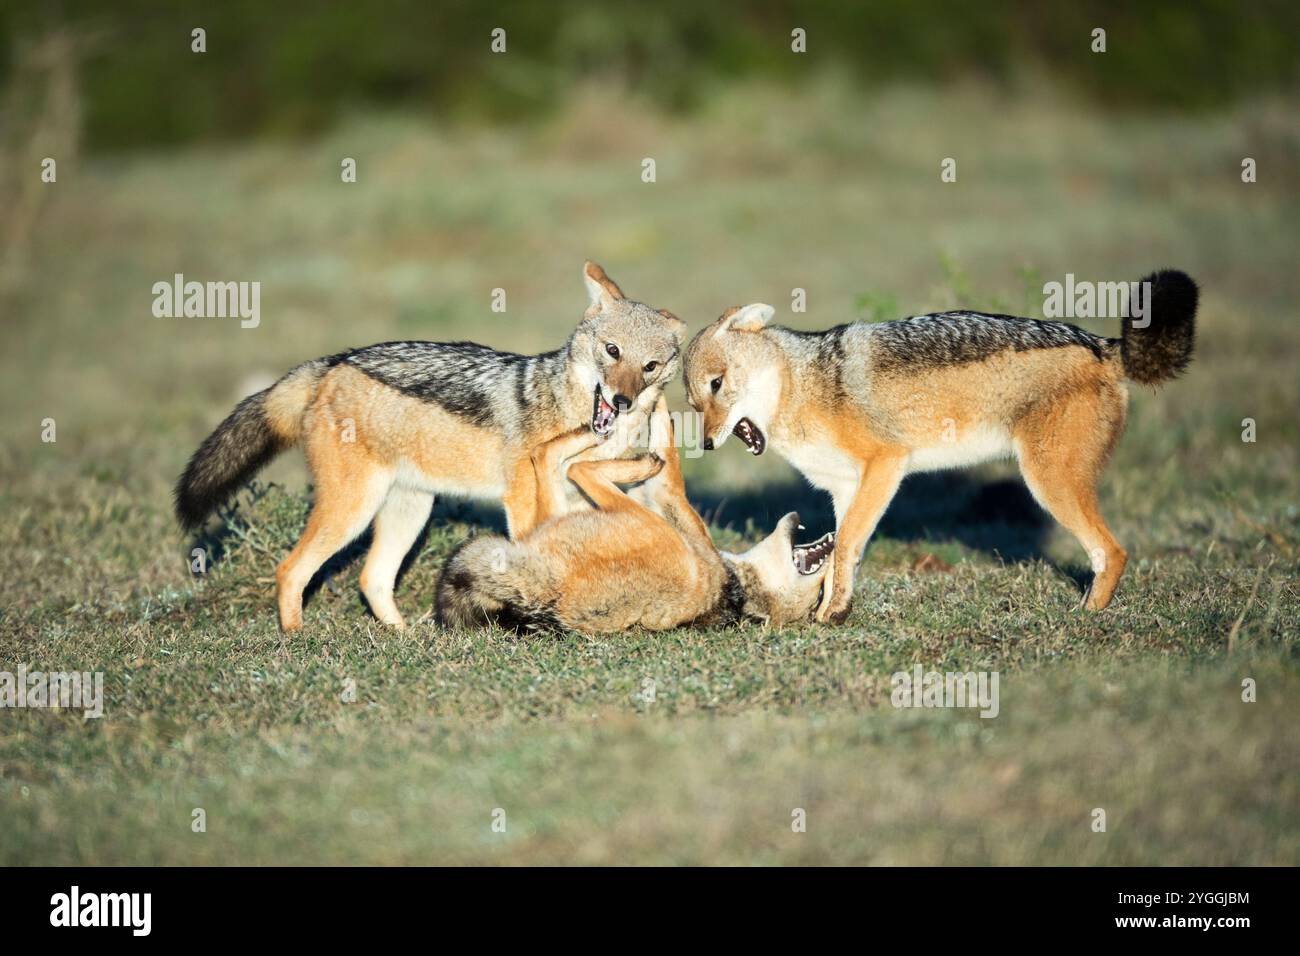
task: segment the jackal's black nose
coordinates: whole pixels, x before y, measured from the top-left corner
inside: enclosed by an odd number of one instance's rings
[[[703,446],[704,450],[708,451],[712,451],[714,448],[714,443],[712,438],[705,438],[703,442]]]
[[[616,409],[620,412],[626,411],[632,404],[631,399],[621,394],[615,394],[613,401]]]

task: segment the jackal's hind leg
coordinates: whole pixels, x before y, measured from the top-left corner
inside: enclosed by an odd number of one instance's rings
[[[1021,467],[1026,483],[1040,504],[1064,527],[1069,530],[1087,553],[1094,576],[1084,595],[1083,604],[1089,610],[1102,610],[1110,603],[1127,563],[1127,554],[1114,537],[1101,514],[1093,477],[1086,466],[1081,469],[1077,461],[1052,459],[1022,454]]]
[[[276,570],[280,625],[286,631],[294,631],[302,626],[302,594],[312,578],[326,561],[364,531],[383,502],[392,483],[392,473],[375,465],[357,477],[358,467],[349,470],[312,467],[317,483],[314,505],[303,534],[295,548]]]
[[[1016,430],[1015,441],[1022,475],[1033,496],[1060,524],[1070,531],[1087,553],[1094,577],[1084,596],[1084,605],[1090,610],[1102,610],[1110,603],[1127,563],[1127,554],[1112,534],[1100,512],[1096,485],[1123,428],[1125,416],[1125,396],[1119,388],[1104,382],[1098,388],[1067,395],[1023,421]]]
[[[360,586],[373,614],[383,623],[400,629],[404,627],[404,620],[394,601],[393,594],[396,578],[404,559],[428,520],[435,498],[430,492],[409,488],[393,487],[374,518],[372,542],[360,578]]]

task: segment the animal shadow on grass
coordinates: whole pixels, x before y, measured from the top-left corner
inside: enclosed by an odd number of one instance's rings
[[[875,535],[909,543],[955,542],[1011,563],[1046,560],[1083,589],[1091,576],[1082,566],[1062,567],[1047,559],[1044,548],[1053,523],[1018,479],[981,480],[978,476],[954,471],[911,475],[905,479],[882,519]],[[799,480],[773,483],[739,493],[708,490],[691,494],[692,503],[710,525],[743,529],[751,523],[756,533],[767,534],[787,512],[797,511],[807,532],[800,536],[810,541],[835,527],[833,508],[828,495]],[[397,577],[399,583],[424,550],[432,529],[452,523],[468,524],[475,533],[506,533],[504,514],[499,507],[449,497],[437,499],[431,516],[404,560]],[[303,596],[308,602],[331,578],[363,559],[372,539],[369,529],[320,568]],[[236,534],[228,514],[226,522],[199,537],[195,544],[206,549],[210,565],[219,563]]]
[[[474,534],[492,533],[506,535],[508,531],[503,510],[480,502],[445,497],[436,499],[433,510],[412,547],[404,558],[397,574],[395,586],[399,586],[412,565],[425,549],[432,529],[452,523],[464,523],[471,526]],[[304,604],[334,576],[345,570],[351,565],[362,561],[371,544],[372,530],[368,530],[328,561],[313,578],[304,594]],[[369,608],[366,599],[357,591],[357,599],[363,607]]]
[[[450,497],[436,499],[432,513],[400,567],[396,579],[399,585],[411,566],[424,550],[432,529],[454,523],[469,524],[475,534],[488,533],[507,534],[507,527],[503,510],[499,507]],[[216,567],[225,557],[228,551],[241,537],[241,523],[236,505],[221,510],[221,523],[205,531],[192,541],[190,546],[204,549],[208,567]],[[372,530],[368,529],[327,561],[314,576],[304,592],[304,605],[335,576],[363,560],[372,540]],[[250,490],[254,502],[263,497],[272,486],[255,482]],[[290,552],[286,546],[283,554],[266,556],[273,561],[272,568]],[[304,511],[301,524],[294,533],[300,533],[308,517]],[[364,608],[366,599],[358,592],[357,599]]]
[[[886,511],[873,538],[880,536],[909,543],[958,542],[966,547],[1012,563],[1045,560],[1083,589],[1091,575],[1081,567],[1061,567],[1046,557],[1045,548],[1054,523],[1018,478],[985,479],[967,472],[953,471],[908,475]],[[836,527],[830,496],[801,481],[787,481],[763,486],[737,494],[710,490],[692,497],[698,511],[713,525],[743,529],[750,520],[757,532],[766,533],[788,512],[797,510],[809,540]]]

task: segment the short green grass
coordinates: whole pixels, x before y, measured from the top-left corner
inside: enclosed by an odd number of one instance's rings
[[[1257,102],[1220,117],[1107,116],[1051,96],[1006,100],[981,91],[884,90],[865,100],[828,81],[799,100],[758,86],[729,92],[694,119],[668,120],[593,93],[545,127],[498,131],[451,129],[400,117],[355,118],[319,141],[64,163],[19,284],[3,300],[7,371],[0,383],[0,669],[103,670],[107,713],[97,722],[52,710],[0,711],[0,863],[1300,863],[1297,636],[1300,543],[1296,275],[1300,137],[1284,104]],[[301,359],[387,338],[472,338],[521,351],[554,346],[584,305],[578,267],[590,255],[633,294],[701,326],[727,305],[765,299],[801,328],[965,304],[1032,312],[1036,284],[1067,273],[1110,280],[1171,264],[1203,283],[1198,359],[1187,377],[1159,392],[1135,389],[1129,429],[1105,481],[1103,507],[1133,560],[1114,606],[1099,616],[1077,610],[1084,557],[1026,498],[1008,467],[909,479],[865,558],[854,613],[845,626],[540,637],[440,632],[429,616],[440,559],[493,513],[443,501],[398,593],[413,626],[399,636],[371,620],[357,592],[355,550],[337,560],[292,639],[275,629],[272,570],[299,532],[310,501],[297,453],[286,457],[202,540],[214,563],[197,578],[169,513],[169,486],[192,448],[242,394]],[[781,463],[728,448],[686,463],[689,489],[728,546],[756,538],[793,507],[818,531],[830,509]],[[152,318],[150,285],[179,271],[194,278],[262,280],[262,325]],[[893,708],[889,675],[913,667],[1000,672],[1001,715]],[[340,157],[358,158],[359,183],[338,183]],[[791,288],[808,289],[809,313],[789,316]],[[1241,156],[1259,159],[1260,182],[1239,182]],[[939,161],[958,158],[958,183],[939,183]],[[639,182],[642,157],[658,159],[658,183]],[[508,290],[507,314],[489,311],[492,288]],[[57,442],[41,443],[42,419],[56,420]],[[1256,420],[1257,442],[1242,442],[1243,418]],[[929,554],[951,570],[913,570]],[[206,833],[191,831],[194,809],[206,811]]]

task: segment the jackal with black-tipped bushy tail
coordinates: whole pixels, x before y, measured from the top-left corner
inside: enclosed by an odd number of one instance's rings
[[[591,303],[566,344],[541,355],[520,355],[472,343],[390,342],[348,351],[297,366],[270,388],[244,399],[195,452],[178,481],[175,494],[176,513],[184,528],[193,529],[276,454],[296,444],[302,445],[316,490],[313,508],[302,538],[276,571],[280,622],[286,631],[302,626],[302,591],[326,560],[373,524],[373,538],[361,575],[361,587],[373,612],[382,622],[401,627],[404,621],[392,598],[398,569],[430,515],[436,493],[503,501],[511,535],[522,535],[536,524],[537,488],[529,452],[541,443],[579,427],[606,436],[638,398],[655,398],[678,370],[685,325],[671,313],[629,300],[599,266],[588,262],[583,273]]]
[[[951,311],[874,324],[847,324],[819,332],[803,332],[767,325],[774,308],[760,303],[729,310],[691,341],[684,364],[689,401],[703,416],[704,448],[711,449],[734,433],[754,455],[772,447],[833,498],[839,540],[820,620],[842,620],[849,610],[856,567],[864,547],[904,476],[911,472],[965,466],[1000,457],[1015,457],[1032,495],[1086,548],[1094,573],[1085,604],[1097,610],[1108,605],[1128,559],[1099,513],[1096,485],[1125,424],[1129,382],[1155,386],[1182,374],[1192,357],[1198,288],[1185,273],[1167,270],[1146,277],[1150,293],[1138,310],[1132,302],[1119,338],[1106,338],[1066,323],[968,311]]]

